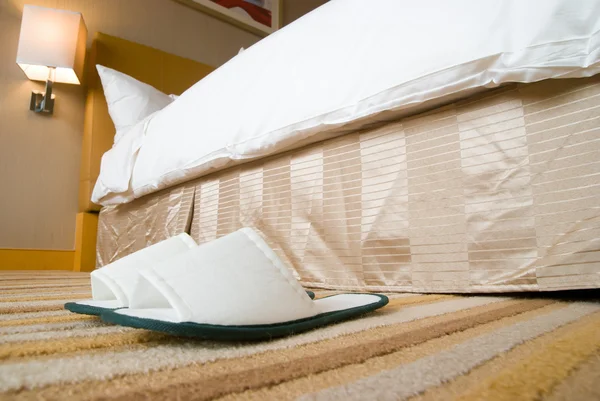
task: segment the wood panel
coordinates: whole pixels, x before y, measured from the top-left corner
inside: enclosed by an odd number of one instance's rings
[[[73,267],[73,271],[82,271],[89,272],[95,269],[96,265],[96,249],[98,222],[98,213],[78,213],[76,221],[76,242]]]
[[[72,270],[75,251],[51,250],[39,250],[17,249],[0,249],[0,270]]]

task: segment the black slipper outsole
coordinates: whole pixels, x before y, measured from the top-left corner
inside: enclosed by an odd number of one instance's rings
[[[336,311],[324,313],[313,317],[282,323],[263,325],[230,326],[203,324],[189,322],[175,323],[151,319],[128,316],[112,311],[107,311],[100,316],[106,322],[129,327],[145,329],[172,334],[177,336],[192,337],[207,340],[230,341],[254,341],[267,340],[302,333],[316,328],[351,319],[373,311],[387,305],[389,301],[386,296],[378,294],[368,294],[379,297],[379,301],[367,305]]]
[[[69,302],[64,304],[64,309],[68,310],[74,313],[80,314],[100,316],[102,313],[117,310],[122,308],[105,308],[88,305],[79,304],[75,302]]]

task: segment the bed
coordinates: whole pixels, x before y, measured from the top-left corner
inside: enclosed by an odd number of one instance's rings
[[[364,118],[318,132],[312,139],[277,143],[275,152],[211,165],[191,179],[181,177],[151,191],[143,191],[120,203],[103,207],[98,218],[96,264],[100,267],[146,246],[185,231],[201,244],[246,226],[256,228],[305,286],[342,290],[429,292],[485,292],[548,291],[600,287],[600,158],[600,76],[592,73],[577,79],[542,79],[534,83],[502,84],[499,88],[461,92],[459,96],[443,98],[441,102],[421,102],[418,108]],[[107,119],[107,109],[92,107],[85,119]],[[95,129],[91,137],[113,138],[113,127]],[[147,65],[143,57],[131,62]]]

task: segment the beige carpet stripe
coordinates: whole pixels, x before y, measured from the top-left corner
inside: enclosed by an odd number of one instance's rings
[[[62,271],[53,271],[33,270],[28,273],[25,271],[9,271],[3,270],[7,273],[0,273],[0,280],[8,279],[13,278],[39,278],[50,277],[73,278],[78,278],[89,277],[90,273],[86,272],[75,272],[63,270]]]
[[[54,276],[61,275],[61,271],[63,276],[70,277],[76,275],[89,275],[89,273],[68,271],[69,270],[5,270],[0,270],[0,278],[9,277],[31,277],[33,278],[41,276]]]
[[[173,337],[160,333],[140,330],[94,336],[94,338],[72,338],[49,340],[33,341],[25,343],[10,344],[0,344],[0,360],[32,356],[56,354],[95,349],[157,341]]]
[[[87,272],[76,272],[65,270],[30,270],[28,275],[26,271],[6,270],[2,270],[0,274],[0,280],[2,279],[14,277],[28,278],[49,277],[65,277],[69,278],[80,277],[85,277],[91,274]]]
[[[6,334],[0,337],[0,359],[1,357],[2,348],[1,344],[6,344],[17,343],[22,346],[28,342],[54,340],[62,340],[70,338],[82,338],[110,334],[131,332],[136,329],[119,326],[101,325],[103,326],[95,326],[80,328],[72,328],[68,330],[60,330],[40,332]]]
[[[68,314],[62,314],[54,316],[40,317],[0,321],[0,327],[21,326],[39,324],[49,323],[70,322],[75,321],[94,320],[98,321],[98,317],[85,315],[75,314],[69,312]]]
[[[390,326],[376,328],[371,330],[303,346],[257,354],[243,358],[218,361],[208,364],[143,375],[137,375],[114,379],[98,388],[97,383],[84,383],[78,386],[68,387],[69,395],[79,394],[82,400],[93,395],[97,390],[99,395],[107,392],[117,399],[128,399],[133,396],[140,399],[165,399],[176,390],[180,399],[192,399],[203,400],[250,388],[259,388],[337,368],[349,364],[358,363],[378,355],[385,354],[458,331],[464,330],[485,323],[533,309],[539,308],[553,302],[543,300],[530,302],[516,301],[505,301],[428,319]],[[54,397],[47,391],[41,391],[35,397]],[[63,391],[65,386],[56,386],[54,390]]]
[[[531,320],[506,327],[488,335],[481,336],[456,346],[451,349],[387,371],[341,386],[306,395],[300,398],[306,400],[347,400],[360,399],[360,395],[369,394],[375,399],[383,400],[390,399],[398,400],[407,398],[450,380],[493,358],[500,353],[505,352],[522,343],[582,317],[600,310],[600,305],[589,303],[575,303],[565,308]]]
[[[307,290],[312,290],[315,294],[315,299],[319,299],[321,298],[338,294],[344,294],[349,293],[348,291],[328,290],[317,289],[311,288],[304,288]],[[390,300],[392,299],[410,297],[420,297],[428,294],[412,293],[381,293],[387,296]],[[435,295],[441,295],[439,294],[432,294]]]
[[[49,275],[41,276],[43,275],[29,276],[24,275],[4,276],[0,276],[0,284],[5,285],[13,284],[16,281],[24,282],[33,281],[42,281],[56,283],[66,282],[70,282],[74,280],[85,280],[89,281],[90,279],[89,275],[74,276],[69,274],[69,275],[58,276],[56,275]]]
[[[44,291],[57,289],[61,289],[69,291],[74,287],[87,287],[88,291],[91,290],[91,285],[88,280],[87,282],[81,282],[70,284],[44,284],[28,285],[16,284],[12,286],[0,286],[0,293],[7,294],[11,290],[20,290],[20,293],[28,293],[33,294],[36,292],[40,292]]]
[[[27,291],[3,291],[0,295],[0,300],[7,298],[20,298],[43,296],[71,295],[74,294],[90,294],[92,293],[90,285],[85,287],[72,287],[67,289],[63,288],[39,290]]]
[[[570,332],[555,341],[547,347],[538,350],[529,357],[512,367],[506,369],[494,376],[488,378],[475,389],[470,390],[468,395],[458,398],[462,401],[475,401],[485,399],[490,399],[502,401],[511,401],[517,399],[525,401],[531,401],[538,400],[541,394],[549,394],[554,387],[563,380],[579,365],[600,350],[600,335],[598,331],[600,324],[600,313],[590,318],[585,326],[575,331]]]
[[[368,315],[362,318],[330,326],[299,335],[265,343],[238,345],[234,344],[192,341],[181,343],[172,342],[141,350],[113,352],[108,351],[95,355],[80,354],[75,363],[69,358],[53,358],[48,360],[24,362],[13,361],[0,365],[0,392],[23,387],[28,388],[56,383],[64,383],[88,380],[100,380],[113,378],[122,375],[186,366],[195,363],[204,363],[222,359],[235,358],[252,355],[257,353],[294,347],[388,325],[397,324],[463,310],[510,299],[505,297],[465,297],[434,303],[402,307],[396,310],[384,308],[381,312]]]
[[[448,295],[439,295],[435,294],[433,295],[425,295],[409,296],[394,298],[390,299],[388,305],[390,307],[412,305],[426,303],[434,302],[451,299],[456,299],[458,296]]]
[[[550,395],[544,398],[544,401],[560,401],[583,400],[600,400],[600,354],[598,353],[591,357],[577,368],[569,377],[558,385]]]
[[[31,291],[35,294],[40,294],[49,295],[59,293],[67,293],[71,291],[78,292],[91,292],[91,288],[89,284],[82,286],[69,286],[68,288],[62,287],[52,287],[40,289],[36,289]],[[12,296],[24,294],[25,291],[22,289],[2,290],[1,293],[4,296]]]
[[[0,322],[3,321],[34,318],[50,316],[68,315],[73,313],[66,310],[61,310],[59,311],[54,311],[32,312],[9,314],[0,315]]]
[[[455,399],[465,392],[465,389],[473,388],[480,384],[488,377],[493,376],[505,369],[516,365],[539,350],[547,347],[557,339],[572,331],[576,331],[588,324],[587,317],[561,327],[522,344],[505,353],[500,354],[493,359],[471,370],[468,374],[457,377],[441,386],[428,389],[427,391],[417,396],[410,398],[410,401],[431,401],[451,399]]]
[[[14,297],[8,297],[0,296],[0,304],[6,302],[23,302],[30,301],[53,300],[61,300],[64,302],[68,302],[74,300],[78,300],[91,298],[91,294],[89,291],[80,293],[76,292],[53,294],[24,296]]]
[[[47,311],[56,310],[60,310],[64,309],[65,300],[55,300],[51,301],[35,301],[13,302],[0,302],[0,314],[22,313],[29,312]]]
[[[88,320],[59,323],[51,323],[26,325],[7,327],[0,327],[0,335],[7,334],[28,333],[49,331],[68,330],[82,328],[102,327],[106,327],[106,324],[99,319],[92,320]]]
[[[478,336],[489,333],[500,328],[557,310],[567,306],[560,303],[552,303],[546,306],[496,320],[489,323],[481,324],[468,329],[432,339],[420,344],[405,348],[389,354],[368,359],[362,363],[354,364],[293,380],[263,389],[234,394],[221,398],[225,400],[252,400],[275,399],[279,400],[294,399],[308,392],[313,392],[355,381],[369,376],[373,373],[396,368],[398,365],[413,362],[421,358],[435,354]],[[462,315],[467,317],[468,311],[454,313],[454,316]],[[426,320],[438,319],[437,323],[447,322],[439,317]],[[539,301],[538,306],[542,305],[544,301]],[[481,309],[481,313],[485,313],[485,310]]]
[[[4,284],[16,280],[46,280],[50,281],[57,280],[89,280],[90,277],[89,274],[73,274],[69,273],[60,275],[58,274],[36,274],[38,273],[28,275],[24,274],[0,275],[0,283]]]
[[[78,272],[62,270],[5,270],[0,272],[0,276],[23,275],[27,276],[50,275],[63,275],[67,276],[82,275],[89,275],[89,272]]]
[[[390,299],[405,297],[416,296],[422,296],[426,294],[416,293],[382,293],[385,294]],[[319,293],[323,290],[317,290],[319,289],[315,290],[318,291]]]
[[[62,288],[71,288],[75,286],[86,286],[89,288],[90,285],[89,280],[87,282],[83,281],[83,282],[72,283],[68,284],[36,284],[14,285],[0,285],[0,291],[4,292],[6,290],[22,290],[43,289],[45,291],[48,289],[57,288],[55,289]]]
[[[75,278],[68,278],[50,277],[40,279],[35,279],[28,278],[16,279],[4,280],[0,281],[1,287],[26,286],[49,285],[49,286],[62,285],[82,285],[91,283],[89,277]]]
[[[52,279],[50,280],[57,279],[65,279],[70,280],[75,279],[79,280],[80,279],[85,279],[90,277],[88,273],[84,274],[73,274],[69,271],[67,274],[61,275],[52,274],[42,275],[35,274],[35,275],[29,274],[31,275],[22,274],[7,276],[9,275],[0,275],[0,283],[4,283],[6,281],[18,279],[29,279],[33,280]]]

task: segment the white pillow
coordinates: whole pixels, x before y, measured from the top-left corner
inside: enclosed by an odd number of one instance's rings
[[[173,95],[168,95],[145,83],[141,82],[130,76],[110,68],[100,65],[96,65],[102,84],[104,90],[104,94],[107,101],[109,114],[115,126],[116,132],[114,139],[115,144],[122,139],[132,126],[141,121],[153,113],[162,109],[175,100],[179,96]]]

